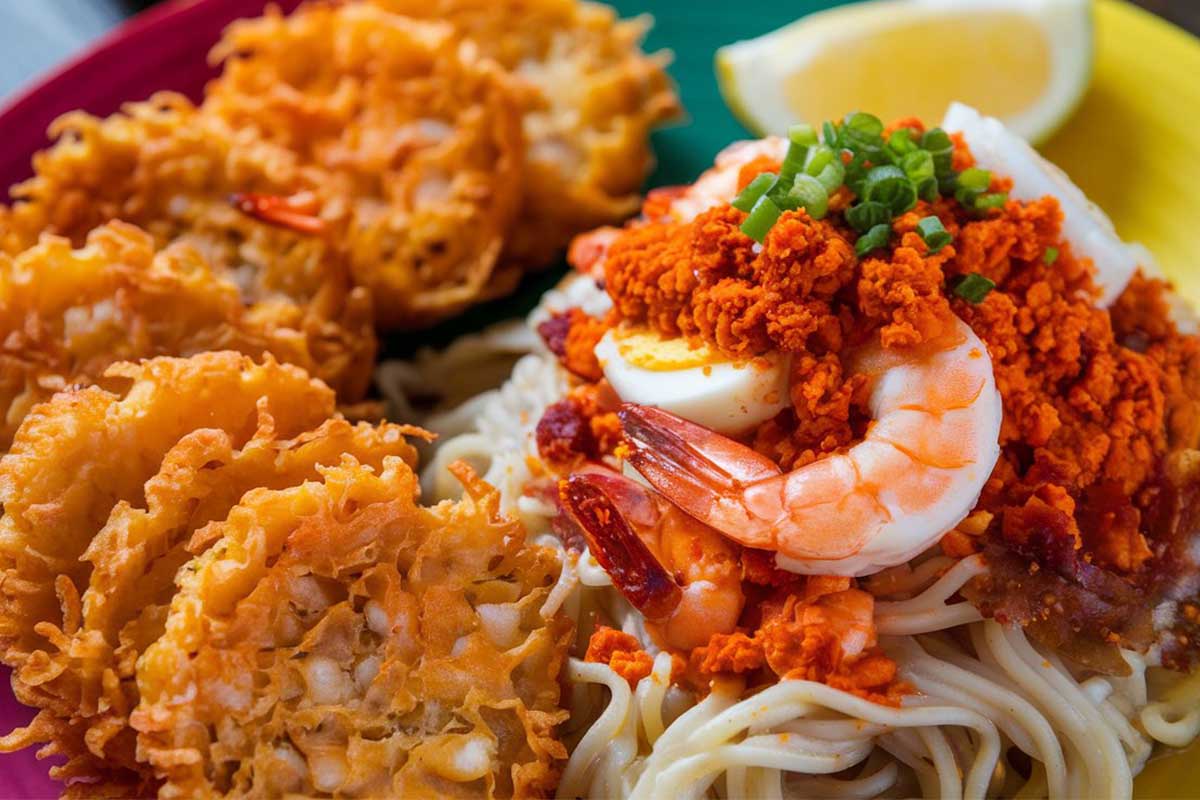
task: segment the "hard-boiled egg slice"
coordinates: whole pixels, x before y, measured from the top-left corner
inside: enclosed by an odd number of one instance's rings
[[[743,432],[771,418],[788,406],[788,360],[785,356],[771,355],[741,362],[731,361],[704,345],[693,347],[684,338],[665,338],[647,329],[621,328],[609,331],[594,349],[609,384],[623,401],[657,407],[724,434]]]

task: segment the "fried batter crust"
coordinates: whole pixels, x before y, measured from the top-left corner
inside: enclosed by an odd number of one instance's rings
[[[377,5],[413,17],[448,21],[485,56],[496,60],[525,84],[523,126],[527,145],[523,208],[505,251],[505,260],[530,266],[543,265],[558,255],[575,233],[625,219],[638,209],[640,187],[655,164],[648,139],[653,128],[682,116],[682,108],[666,70],[668,54],[646,55],[640,47],[650,22],[648,16],[619,21],[610,6],[573,0],[372,0]]]
[[[456,470],[466,489],[464,500],[426,508],[416,505],[417,477],[405,461],[388,457],[380,473],[346,455],[338,466],[320,468],[321,479],[284,490],[253,490],[228,516],[200,534],[215,543],[180,572],[180,590],[172,602],[165,634],[147,650],[137,673],[142,702],[132,716],[140,754],[167,779],[159,797],[280,796],[284,794],[393,797],[538,796],[552,791],[565,750],[552,731],[567,714],[559,709],[558,677],[572,625],[563,617],[544,618],[539,611],[561,567],[552,550],[526,545],[520,524],[499,514],[499,494],[461,464]]]
[[[154,605],[169,600],[174,569],[188,558],[182,548],[195,528],[224,514],[249,487],[298,480],[313,474],[316,462],[335,463],[344,448],[366,454],[412,453],[397,433],[394,439],[340,422],[302,436],[334,413],[334,393],[298,369],[268,359],[262,365],[236,353],[220,352],[183,359],[166,358],[109,367],[98,386],[69,390],[34,408],[17,433],[11,450],[0,462],[0,660],[14,669],[13,687],[19,700],[43,710],[33,727],[5,738],[0,749],[10,750],[54,737],[69,763],[55,770],[56,778],[122,781],[121,770],[135,770],[131,736],[116,737],[137,695],[130,695],[133,662],[164,616]]]
[[[67,113],[50,127],[56,145],[34,156],[34,177],[12,188],[13,205],[0,208],[0,250],[16,258],[37,244],[43,233],[59,234],[82,248],[92,230],[116,218],[150,231],[159,247],[178,241],[193,246],[220,279],[238,287],[246,321],[255,329],[299,338],[291,347],[301,364],[331,385],[344,403],[359,401],[368,387],[376,349],[370,298],[367,290],[353,287],[341,258],[323,237],[299,233],[252,219],[230,205],[232,192],[288,193],[303,185],[293,154],[243,131],[236,132],[216,116],[203,114],[182,96],[162,92],[145,102],[125,104],[122,111],[102,120],[82,112]]]
[[[523,152],[518,92],[502,70],[455,40],[449,27],[405,18],[365,3],[340,6],[310,5],[286,17],[271,9],[262,17],[232,24],[211,57],[226,64],[222,76],[210,85],[203,109],[247,134],[279,148],[295,171],[295,185],[287,192],[312,191],[331,239],[345,254],[355,281],[373,292],[377,320],[386,327],[416,327],[453,314],[480,300],[508,292],[516,285],[519,269],[497,270],[499,253],[519,206]]]
[[[164,355],[185,356],[212,350],[235,350],[257,357],[268,351],[282,361],[302,367],[318,377],[333,379],[362,371],[348,360],[354,357],[336,343],[306,334],[302,323],[294,328],[286,315],[276,314],[267,302],[246,307],[228,273],[217,272],[195,247],[181,241],[157,251],[150,235],[131,225],[114,221],[89,233],[85,247],[73,251],[68,239],[46,235],[40,243],[12,258],[0,252],[0,413],[0,453],[8,447],[23,417],[35,404],[72,385],[93,383],[114,363]],[[361,393],[361,386],[348,387],[351,394]]]

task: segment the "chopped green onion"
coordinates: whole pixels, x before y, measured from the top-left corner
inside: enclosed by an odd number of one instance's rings
[[[824,187],[827,193],[831,194],[843,185],[845,177],[846,171],[844,166],[839,159],[835,159],[826,165],[815,177]]]
[[[888,243],[891,229],[889,224],[880,224],[874,226],[858,238],[855,245],[856,254],[861,258],[873,250],[885,247]]]
[[[929,254],[935,254],[952,241],[952,235],[946,231],[940,219],[933,215],[923,218],[917,223],[916,230],[922,238],[928,249]]]
[[[888,139],[888,148],[897,161],[907,155],[918,151],[918,144],[913,141],[913,130],[909,128],[899,128],[890,135]]]
[[[824,145],[819,145],[808,150],[807,159],[804,165],[804,172],[809,175],[814,176],[818,175],[827,165],[835,161],[841,162],[833,149]]]
[[[957,179],[957,184],[960,188],[964,188],[982,192],[987,190],[991,181],[991,174],[989,171],[973,167],[965,170],[959,173]]]
[[[750,182],[737,196],[731,203],[737,209],[748,212],[752,210],[759,199],[768,192],[776,182],[777,176],[772,173],[761,173]]]
[[[882,137],[883,123],[875,116],[861,112],[856,112],[847,116],[841,130],[842,145],[856,154],[863,156],[874,163],[880,163],[886,160],[885,144]]]
[[[900,161],[900,167],[903,171],[914,184],[922,185],[928,180],[936,177],[935,167],[932,155],[928,151],[916,150],[903,156]]]
[[[891,165],[882,165],[870,169],[864,182],[862,196],[865,201],[885,203],[896,214],[905,212],[916,204],[916,190],[912,182],[899,167]]]
[[[974,199],[973,209],[980,211],[1002,207],[1007,201],[1008,197],[1006,193],[986,193],[978,195]]]
[[[778,219],[782,212],[778,205],[768,196],[764,194],[758,198],[749,214],[741,226],[741,231],[761,244],[769,231]]]
[[[1053,265],[1057,261],[1059,254],[1058,248],[1054,247],[1047,247],[1044,253],[1043,260],[1047,265]]]
[[[837,127],[832,121],[825,121],[822,126],[822,137],[825,144],[832,148],[840,148],[840,135]]]
[[[939,128],[933,128],[923,134],[921,141],[921,147],[933,156],[938,178],[946,177],[952,173],[952,162],[954,146],[951,138],[945,131]]]
[[[939,195],[939,186],[936,178],[928,178],[918,184],[917,189],[918,196],[922,199],[931,203],[938,199]]]
[[[922,148],[936,155],[942,151],[953,151],[953,142],[951,138],[941,127],[927,130],[922,136],[920,144]]]
[[[827,190],[821,182],[816,178],[806,174],[801,174],[795,177],[793,188],[788,192],[787,198],[798,206],[804,208],[812,219],[823,219],[827,212],[829,199]]]
[[[989,279],[977,273],[971,273],[962,277],[956,284],[953,290],[954,294],[973,304],[980,304],[990,291],[995,287],[995,283]]]
[[[791,143],[808,147],[819,144],[818,136],[812,125],[804,124],[797,124],[789,127],[788,133],[788,137]]]
[[[847,223],[858,232],[863,233],[878,225],[890,223],[892,215],[888,206],[878,202],[868,201],[859,203],[847,209],[844,214]]]
[[[958,202],[966,208],[974,210],[983,210],[1003,204],[1004,199],[996,200],[1003,195],[985,194],[991,182],[991,175],[989,171],[977,168],[968,168],[958,174],[954,182],[955,186],[954,195]]]
[[[863,186],[865,182],[867,171],[865,164],[867,159],[862,154],[855,154],[852,158],[850,162],[845,164],[845,184],[857,195],[861,197],[863,193]]]
[[[868,138],[881,137],[884,127],[882,121],[873,115],[862,112],[853,112],[845,118],[844,130],[859,136]]]
[[[771,195],[777,199],[788,191],[795,177],[803,168],[808,155],[809,146],[794,142],[790,142],[775,185],[770,191]]]

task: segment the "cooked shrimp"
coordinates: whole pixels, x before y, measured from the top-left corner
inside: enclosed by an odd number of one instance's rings
[[[1111,221],[1060,168],[1043,158],[1022,138],[1008,129],[997,119],[983,116],[973,108],[960,103],[952,103],[944,117],[943,129],[962,135],[979,166],[1011,178],[1013,183],[1009,196],[1018,200],[1036,200],[1048,195],[1058,200],[1063,212],[1062,236],[1072,244],[1075,253],[1091,259],[1096,270],[1095,281],[1101,289],[1100,305],[1106,307],[1112,304],[1128,284],[1143,258],[1142,248],[1126,243],[1119,238]]]
[[[947,336],[900,354],[872,344],[855,354],[849,366],[869,379],[872,421],[862,442],[847,450],[784,474],[774,462],[739,443],[661,410],[626,404],[619,413],[632,454],[629,462],[658,490],[691,515],[743,545],[774,551],[780,567],[799,573],[859,576],[910,560],[962,520],[973,507],[999,455],[998,439],[1002,408],[986,348],[967,325],[956,318]]]
[[[611,470],[594,468],[571,475],[563,489],[563,500],[580,525],[592,553],[628,601],[643,613],[652,635],[665,647],[689,649],[706,644],[713,634],[733,632],[744,603],[738,553],[728,540],[683,512],[654,491]]]
[[[707,170],[691,185],[678,187],[662,187],[650,191],[644,207],[657,221],[689,222],[708,209],[730,202],[738,194],[738,180],[742,167],[760,157],[766,157],[781,161],[787,153],[787,141],[779,137],[767,137],[763,139],[736,142],[726,147],[717,155],[714,166]],[[602,227],[576,237],[572,242],[568,255],[568,261],[575,269],[599,279],[604,278],[604,260],[611,244],[620,235],[621,229],[613,227]]]
[[[729,203],[738,194],[738,180],[742,167],[758,158],[765,157],[781,162],[787,153],[788,141],[775,135],[761,139],[735,142],[722,150],[716,157],[714,166],[705,171],[694,183],[671,196],[660,219],[664,221],[689,222],[705,211],[717,206]]]

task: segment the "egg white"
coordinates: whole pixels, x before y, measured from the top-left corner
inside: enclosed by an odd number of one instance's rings
[[[657,407],[723,434],[741,433],[772,418],[789,405],[788,386],[788,359],[784,356],[771,355],[749,362],[733,362],[706,350],[700,351],[690,365],[673,368],[649,368],[634,362],[642,360],[622,353],[621,332],[609,330],[594,350],[608,381],[622,401]]]

